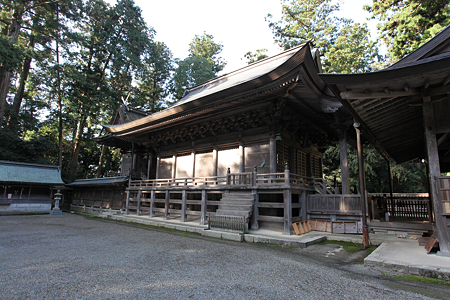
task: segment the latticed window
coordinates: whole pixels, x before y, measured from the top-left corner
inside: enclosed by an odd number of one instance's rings
[[[299,150],[296,150],[295,153],[295,172],[293,173],[303,176],[307,176],[307,153],[304,152]]]
[[[320,157],[315,155],[311,155],[311,170],[314,174],[315,177],[322,177],[322,162]]]
[[[286,162],[289,162],[289,147],[279,142],[278,142],[276,146],[277,146],[277,169],[276,167],[277,173],[285,172],[284,171]]]

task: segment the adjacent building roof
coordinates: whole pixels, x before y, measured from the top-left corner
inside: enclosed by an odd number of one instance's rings
[[[0,161],[0,182],[5,183],[25,183],[36,184],[59,185],[65,185],[61,178],[61,173],[58,166],[48,165],[33,164],[16,162],[4,161]]]
[[[95,178],[89,179],[79,179],[65,186],[72,187],[95,186],[98,185],[104,186],[105,185],[112,185],[121,184],[125,183],[128,179],[128,177],[126,176],[120,176],[116,177]]]
[[[450,27],[447,27],[434,38],[400,61],[390,67],[380,71],[360,74],[321,74],[320,76],[330,87],[342,103],[352,114],[361,125],[366,137],[389,159],[400,163],[418,159],[425,158],[425,147],[422,105],[425,97],[433,102],[436,130],[443,155],[448,155],[449,151],[445,150],[450,144],[443,135],[450,131],[450,120],[449,116],[450,108]]]

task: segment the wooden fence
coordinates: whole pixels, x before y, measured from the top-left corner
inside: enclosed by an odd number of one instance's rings
[[[316,194],[314,195],[309,195],[307,202],[307,210],[308,214],[317,214],[340,215],[361,215],[361,198],[359,194],[338,194],[334,195],[330,194]]]
[[[372,207],[371,211],[375,211],[373,214],[377,215],[376,212],[380,212],[387,213],[389,221],[431,221],[429,193],[392,193],[392,200],[389,193],[369,194],[372,199]],[[378,216],[383,218],[386,216]]]

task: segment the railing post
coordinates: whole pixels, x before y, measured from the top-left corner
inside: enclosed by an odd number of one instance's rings
[[[164,218],[162,219],[166,220],[169,219],[169,215],[170,195],[169,190],[166,190],[165,195],[165,207]]]
[[[230,181],[231,177],[230,172],[230,168],[228,168],[227,171],[227,176],[226,174],[227,178],[226,181],[228,186],[229,184],[230,186]]]
[[[207,209],[207,197],[206,190],[204,189],[202,190],[201,209],[201,220],[200,225],[205,225],[207,221],[206,217]]]
[[[256,186],[257,170],[257,166],[254,166],[254,170],[252,174],[252,186]]]
[[[290,190],[286,188],[283,192],[284,204],[284,233],[282,234],[286,234],[290,235],[291,233],[292,219],[292,195]]]
[[[131,191],[129,190],[127,191],[125,192],[127,192],[126,203],[126,214],[129,214],[129,203],[130,195]]]
[[[253,211],[251,223],[251,227],[254,231],[255,230],[259,229],[259,225],[258,221],[259,213],[258,209],[259,201],[259,195],[257,194],[257,190],[253,190],[252,193],[254,198]]]
[[[141,198],[141,194],[142,196],[141,190],[139,190],[137,196],[137,213],[136,213],[138,217],[140,214],[140,210]]]
[[[286,161],[284,174],[285,180],[285,184],[286,186],[290,186],[290,173],[288,165],[288,164]]]
[[[182,201],[181,218],[181,222],[186,222],[186,208],[187,194],[186,190],[183,190],[182,193]]]
[[[155,191],[153,190],[151,190],[151,197],[150,208],[149,217],[154,217],[154,212],[153,207],[154,209],[155,195]]]

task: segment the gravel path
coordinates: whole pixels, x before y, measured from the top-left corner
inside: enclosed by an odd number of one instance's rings
[[[422,299],[426,297],[401,290],[394,290],[385,286],[382,281],[372,276],[375,271],[360,265],[350,265],[346,268],[339,268],[313,260],[311,250],[293,249],[246,243],[241,243],[207,238],[196,235],[129,224],[65,213],[61,216],[0,216],[0,299],[7,299]]]

